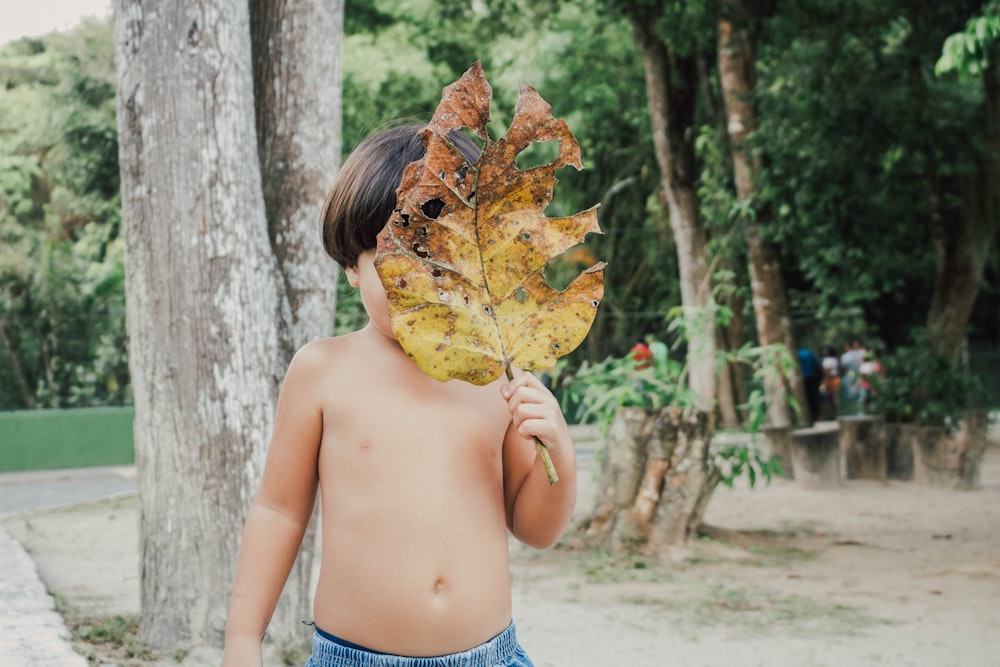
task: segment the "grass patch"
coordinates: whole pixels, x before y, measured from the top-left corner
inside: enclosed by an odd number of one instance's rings
[[[838,603],[824,603],[805,596],[779,594],[775,591],[758,587],[744,586],[731,582],[711,583],[706,587],[689,588],[685,591],[674,591],[668,598],[650,594],[633,594],[620,598],[623,603],[658,608],[669,614],[675,624],[695,626],[725,626],[752,634],[767,634],[780,626],[783,633],[806,636],[837,634],[849,634],[866,627],[884,622],[863,613],[854,607]]]
[[[91,646],[100,647],[102,656],[110,654],[125,659],[151,659],[156,657],[153,652],[142,639],[142,635],[139,630],[139,617],[133,613],[126,616],[110,616],[103,618],[89,618],[67,619],[67,625],[74,640]]]
[[[119,667],[141,667],[160,656],[144,642],[140,628],[140,619],[138,615],[115,615],[106,617],[84,616],[79,614],[57,593],[49,591],[54,601],[55,611],[62,617],[70,635],[74,650],[81,655],[91,664],[98,665],[113,664]],[[186,652],[178,651],[171,654],[175,661],[180,662],[184,657]]]
[[[123,666],[141,665],[156,658],[155,652],[145,644],[141,636],[139,616],[135,615],[117,615],[108,617],[96,617],[66,618],[66,623],[74,643],[74,647],[89,661],[99,664],[107,663],[109,659],[114,660],[114,664]]]
[[[692,542],[690,555],[684,560],[688,566],[727,563],[763,567],[783,567],[808,561],[816,557],[816,551],[799,546],[804,535],[812,535],[814,531],[800,528],[784,530],[736,530],[711,527],[705,527],[697,541]]]
[[[745,564],[766,567],[784,567],[792,564],[805,562],[813,559],[817,556],[815,551],[789,546],[774,546],[755,545],[749,547],[748,551],[753,556],[741,561]]]
[[[667,582],[672,580],[675,575],[654,559],[637,554],[617,555],[601,550],[588,550],[576,555],[576,568],[584,577],[588,583],[654,582]]]

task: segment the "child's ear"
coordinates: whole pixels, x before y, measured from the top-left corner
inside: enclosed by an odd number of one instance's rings
[[[359,285],[358,272],[357,265],[344,268],[344,271],[348,281],[349,285],[357,289]]]

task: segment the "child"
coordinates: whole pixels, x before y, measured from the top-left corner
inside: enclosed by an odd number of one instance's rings
[[[261,642],[313,510],[317,489],[321,489],[322,557],[313,613],[316,625],[309,667],[532,666],[517,641],[512,620],[507,531],[529,546],[543,549],[555,543],[568,523],[576,499],[576,450],[555,397],[529,372],[481,388],[458,380],[442,383],[427,377],[397,344],[390,327],[387,299],[373,263],[377,236],[395,207],[395,193],[405,166],[423,156],[419,125],[408,125],[385,131],[364,141],[346,161],[327,198],[323,213],[323,240],[328,253],[343,266],[350,284],[359,289],[370,323],[361,331],[304,345],[291,362],[281,390],[264,474],[242,538],[227,626],[224,667],[261,665]],[[550,486],[531,437],[546,443],[561,480]],[[465,136],[454,132],[452,139],[472,161],[480,150]]]

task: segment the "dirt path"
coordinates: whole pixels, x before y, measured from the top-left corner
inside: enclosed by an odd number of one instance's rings
[[[719,488],[705,518],[717,530],[666,565],[635,559],[624,561],[566,548],[539,553],[514,544],[512,550],[516,620],[520,637],[539,667],[620,667],[747,666],[790,667],[862,665],[988,667],[1000,663],[1000,445],[995,441],[987,450],[980,489],[970,492],[930,489],[907,483],[848,482],[833,491],[805,490],[784,479],[756,490]],[[5,520],[6,529],[31,553],[47,586],[75,613],[103,615],[138,612],[137,519],[135,499],[131,498]],[[217,654],[208,651],[188,655],[181,664],[190,667],[217,664]],[[578,512],[590,510],[592,485],[582,484]],[[150,665],[118,655],[104,665]],[[179,664],[167,656],[158,665]]]

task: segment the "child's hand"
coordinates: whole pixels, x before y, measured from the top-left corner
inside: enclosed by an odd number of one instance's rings
[[[514,426],[519,435],[526,439],[536,437],[551,450],[559,449],[571,446],[571,438],[568,427],[557,400],[551,392],[530,372],[523,372],[510,382],[500,387],[501,394],[507,402]]]

